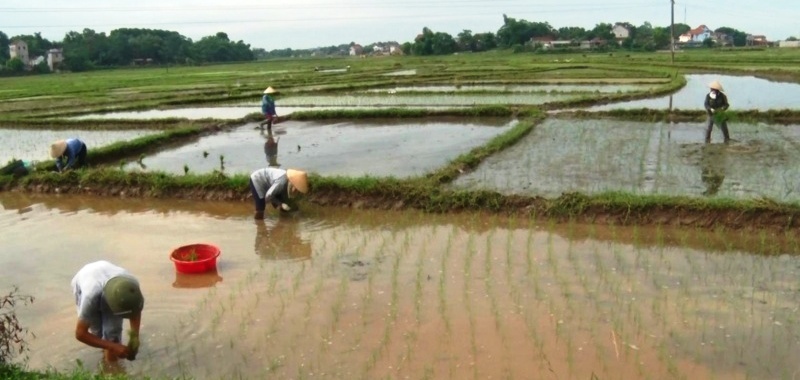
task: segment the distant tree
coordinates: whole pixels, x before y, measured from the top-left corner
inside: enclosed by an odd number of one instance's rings
[[[674,26],[674,34],[673,36],[677,42],[679,36],[688,32],[692,29],[689,25],[681,23],[675,23]]]
[[[15,57],[8,60],[6,62],[5,66],[8,72],[15,73],[20,73],[24,72],[25,66],[25,64],[20,59]]]
[[[90,70],[94,68],[94,66],[91,61],[88,55],[85,51],[72,51],[66,50],[64,53],[64,57],[63,66],[66,70],[74,72],[81,72]]]
[[[586,38],[587,32],[584,28],[580,27],[562,27],[558,29],[558,39],[565,40],[576,41],[585,40]]]
[[[610,23],[600,23],[595,26],[592,30],[587,33],[587,39],[592,39],[597,38],[602,39],[608,41],[613,41],[616,37],[612,31],[613,27]]]
[[[8,47],[10,45],[10,41],[7,35],[0,30],[0,63],[6,62],[10,57],[10,53]]]
[[[413,54],[412,52],[413,48],[413,44],[410,42],[405,42],[401,45],[401,49],[405,55],[409,55]]]
[[[653,41],[655,49],[668,49],[670,46],[670,32],[669,27],[654,27],[653,30]]]
[[[411,53],[414,55],[418,55],[422,56],[427,55],[440,55],[451,54],[457,51],[458,45],[451,35],[441,32],[434,32],[426,27],[423,30],[422,34],[418,35],[411,47]]]
[[[201,62],[221,62],[244,61],[253,60],[253,54],[248,45],[240,41],[234,43],[229,40],[227,34],[222,32],[219,32],[213,36],[204,37],[199,41],[193,44],[191,49],[193,58]]]
[[[706,38],[702,43],[704,47],[706,47],[711,48],[715,46],[714,40],[711,38]]]
[[[491,50],[497,48],[497,41],[494,33],[488,32],[483,33],[478,33],[473,36],[475,43],[475,49],[474,51],[478,52]]]
[[[86,28],[80,33],[73,31],[68,32],[63,39],[62,45],[65,62],[71,61],[77,70],[69,67],[69,63],[64,65],[68,70],[79,71],[84,71],[89,69],[94,66],[105,66],[118,65],[121,61],[117,59],[118,51],[123,48],[118,48],[112,45],[105,33],[96,33],[94,30]]]
[[[798,41],[798,38],[793,36],[791,36],[785,39],[787,41]]]
[[[747,42],[747,33],[738,30],[730,27],[720,27],[715,30],[716,33],[723,33],[729,35],[733,40],[733,45],[739,47],[746,46]]]
[[[477,43],[473,35],[471,30],[464,30],[457,35],[457,39],[458,49],[461,51],[476,51]]]
[[[558,33],[549,23],[533,22],[529,22],[525,20],[517,20],[513,18],[507,17],[504,13],[503,17],[504,23],[496,33],[499,46],[506,47],[510,47],[518,45],[523,45],[529,42],[532,37],[556,36]]]

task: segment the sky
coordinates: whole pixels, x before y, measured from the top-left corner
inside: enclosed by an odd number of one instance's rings
[[[224,31],[232,41],[242,41],[253,48],[274,49],[306,49],[354,42],[363,45],[385,41],[410,42],[426,27],[435,32],[445,32],[455,37],[466,29],[473,33],[496,32],[503,24],[503,16],[535,22],[546,22],[555,28],[574,26],[591,29],[599,23],[629,22],[637,27],[647,21],[654,27],[670,25],[672,0],[608,0],[604,2],[588,0],[263,0],[138,0],[134,1],[108,0],[1,0],[0,5],[0,30],[10,37],[38,33],[48,40],[60,42],[69,31],[81,31],[86,28],[106,33],[119,28],[142,28],[174,31],[194,41]],[[772,42],[792,36],[800,38],[800,0],[726,0],[674,1],[674,21],[694,27],[704,24],[713,30],[723,26],[731,27],[750,34],[764,35]]]

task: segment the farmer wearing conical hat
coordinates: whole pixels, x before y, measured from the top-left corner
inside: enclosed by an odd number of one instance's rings
[[[722,131],[725,143],[729,142],[730,138],[726,119],[720,114],[729,108],[728,100],[719,81],[715,81],[709,84],[710,92],[706,95],[704,105],[708,115],[708,120],[705,138],[705,143],[710,143],[712,130],[714,124],[716,120],[719,125],[719,127]]]
[[[69,139],[56,141],[51,145],[50,154],[55,161],[58,172],[79,168],[86,165],[87,148],[84,142],[76,138],[71,138]]]
[[[98,261],[84,265],[70,281],[78,312],[78,318],[75,334],[77,340],[92,347],[103,348],[106,362],[114,362],[120,359],[135,360],[139,347],[139,332],[144,301],[137,279],[126,270],[107,261]],[[123,319],[129,319],[129,340],[126,346],[122,344]]]
[[[272,124],[277,117],[275,106],[274,94],[278,92],[271,86],[264,90],[261,103],[262,113],[266,119],[258,125],[263,131],[263,126],[266,124],[269,131],[271,131]]]
[[[289,197],[298,192],[305,194],[309,192],[309,186],[306,172],[293,169],[283,169],[270,167],[266,167],[253,172],[250,177],[250,188],[254,200],[255,210],[255,219],[263,219],[267,201],[276,209],[280,209],[283,212],[289,212],[292,208],[288,205]]]

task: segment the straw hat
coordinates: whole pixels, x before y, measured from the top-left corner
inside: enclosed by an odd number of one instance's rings
[[[266,94],[272,94],[278,92],[270,86],[266,89],[265,89],[263,93]]]
[[[287,176],[290,183],[300,192],[304,194],[308,193],[309,187],[306,172],[292,169],[287,169]]]
[[[709,84],[709,88],[714,89],[719,91],[723,91],[723,88],[720,82],[718,81],[713,81],[713,82]]]
[[[65,140],[59,140],[52,144],[50,150],[50,154],[52,158],[57,158],[62,156],[66,150],[67,146],[67,144]]]

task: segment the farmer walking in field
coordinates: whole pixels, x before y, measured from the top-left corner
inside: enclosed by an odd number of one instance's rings
[[[276,118],[277,118],[275,102],[273,95],[277,93],[271,86],[264,90],[261,102],[261,107],[265,120],[258,125],[262,129],[266,123],[268,131],[271,131],[272,125]]]
[[[250,187],[254,202],[255,210],[254,219],[263,219],[267,201],[276,209],[280,209],[281,213],[291,211],[292,207],[288,204],[289,198],[297,192],[305,194],[309,192],[309,187],[306,172],[292,169],[285,170],[277,168],[268,167],[254,171],[250,177]]]
[[[69,139],[56,141],[51,145],[50,154],[55,161],[57,169],[59,172],[71,169],[76,169],[86,165],[87,148],[84,142],[76,138],[71,138]]]
[[[715,81],[709,84],[710,91],[705,98],[704,106],[708,115],[708,120],[705,138],[705,143],[710,143],[713,126],[716,122],[722,131],[725,143],[729,143],[730,139],[727,123],[727,119],[724,113],[729,107],[728,100],[719,81]]]
[[[84,265],[72,279],[71,284],[78,312],[78,318],[75,334],[77,340],[87,345],[103,349],[106,362],[113,363],[120,359],[135,360],[139,347],[139,332],[144,301],[137,279],[126,270],[107,261],[98,261]],[[123,319],[129,319],[129,341],[127,345],[122,345]]]

